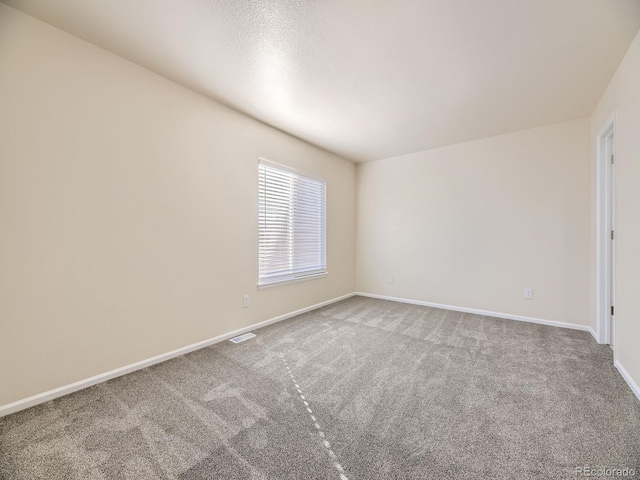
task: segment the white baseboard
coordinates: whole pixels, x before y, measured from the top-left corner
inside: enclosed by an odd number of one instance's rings
[[[523,316],[476,309],[464,307],[460,307],[423,301],[413,300],[369,293],[357,292],[354,295],[393,301],[417,305],[426,306],[455,311],[475,314],[500,318],[539,324],[563,328],[585,331],[589,332],[596,339],[595,333],[591,327],[583,325],[568,323]]]
[[[614,360],[614,365],[633,392],[640,401],[640,386],[634,382],[631,376],[622,365],[618,360]]]
[[[0,406],[0,417],[5,416],[74,392],[147,367],[188,353],[229,339],[247,332],[332,304],[351,297],[356,293],[351,293],[282,315],[227,333],[162,354],[128,365],[82,380],[8,404]]]

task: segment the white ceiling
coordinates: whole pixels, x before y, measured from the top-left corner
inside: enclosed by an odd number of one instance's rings
[[[356,161],[379,159],[590,115],[603,91],[640,26],[640,0],[112,0],[2,0],[9,5],[303,139]]]

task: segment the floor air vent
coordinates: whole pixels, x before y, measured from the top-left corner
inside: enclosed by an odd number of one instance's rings
[[[244,334],[230,339],[231,342],[235,343],[239,343],[254,337],[257,336],[254,334],[249,332],[249,333]]]

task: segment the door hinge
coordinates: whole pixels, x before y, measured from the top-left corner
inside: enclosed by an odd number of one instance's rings
[[[614,164],[615,162],[615,158],[614,154],[611,154],[611,164]]]
[[[615,238],[614,230],[611,230],[611,240],[614,240]]]
[[[614,316],[614,306],[611,306],[611,316]]]

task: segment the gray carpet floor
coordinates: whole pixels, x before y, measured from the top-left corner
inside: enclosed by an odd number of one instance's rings
[[[354,296],[347,300],[255,331],[257,337],[240,344],[223,342],[0,419],[0,478],[9,480],[30,479],[178,479],[528,479],[576,478],[575,467],[630,467],[640,476],[640,404],[613,366],[611,348],[597,344],[588,333]]]

